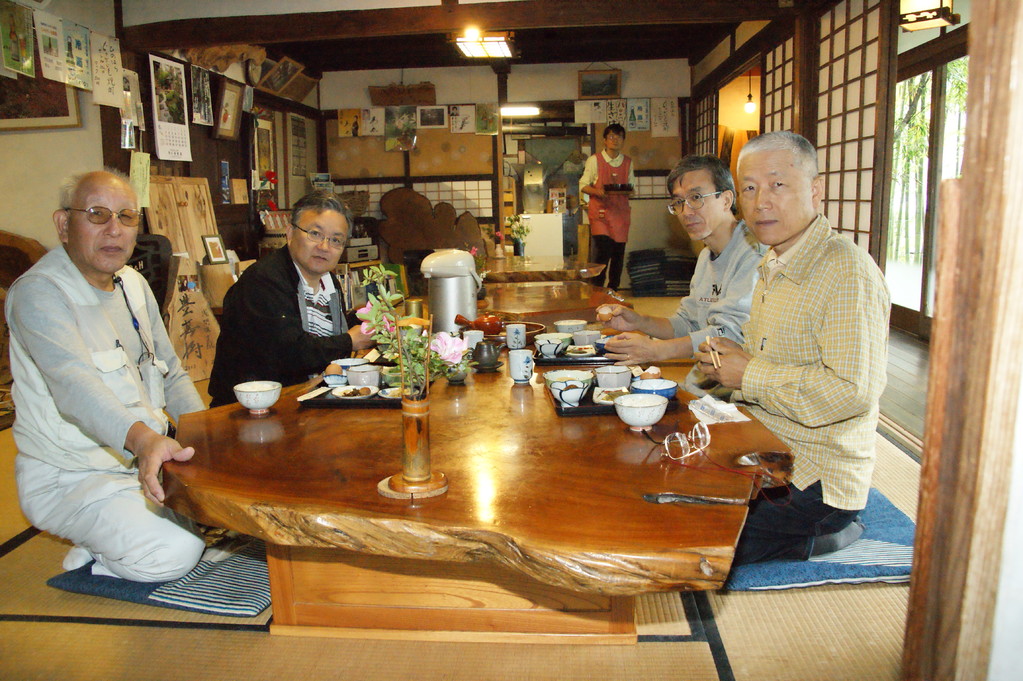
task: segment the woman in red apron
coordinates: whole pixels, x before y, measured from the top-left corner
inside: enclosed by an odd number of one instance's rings
[[[580,183],[582,192],[589,195],[588,213],[592,240],[591,259],[596,263],[606,265],[605,271],[593,280],[596,285],[603,286],[606,272],[608,288],[615,289],[619,287],[630,223],[631,211],[627,194],[607,193],[604,189],[606,184],[633,185],[635,181],[631,159],[620,152],[625,140],[625,129],[619,124],[611,124],[604,129],[604,150],[588,159]]]

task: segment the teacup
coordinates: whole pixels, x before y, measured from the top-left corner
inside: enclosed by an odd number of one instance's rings
[[[463,331],[462,336],[467,345],[470,350],[473,350],[478,343],[484,339],[484,332],[481,330],[470,329]]]
[[[531,380],[534,364],[532,351],[523,349],[509,350],[509,373],[513,380],[518,383],[527,383]]]
[[[520,323],[510,323],[505,326],[506,341],[507,347],[511,350],[521,349],[525,347],[526,343],[526,328],[524,324]]]
[[[497,366],[501,348],[504,347],[502,343],[484,340],[477,343],[473,353],[473,359],[479,368],[488,369]]]
[[[368,364],[351,366],[347,372],[348,382],[354,386],[373,386],[378,387],[380,383],[380,367]]]
[[[631,383],[632,373],[628,367],[619,365],[609,365],[595,368],[596,379],[598,386],[605,389],[619,389],[628,387]]]

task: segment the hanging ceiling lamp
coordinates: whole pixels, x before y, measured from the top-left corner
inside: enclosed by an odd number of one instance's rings
[[[900,24],[904,31],[911,31],[951,26],[956,25],[960,22],[960,16],[953,12],[953,0],[900,0]]]

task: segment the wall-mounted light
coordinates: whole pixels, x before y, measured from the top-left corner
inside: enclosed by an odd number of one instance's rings
[[[454,37],[455,44],[465,57],[474,58],[494,59],[511,58],[514,52],[513,33],[509,32],[481,32],[473,27],[465,31],[464,35]]]
[[[953,12],[953,0],[900,0],[900,25],[904,31],[912,31],[957,25],[960,21],[960,16]]]
[[[749,73],[749,85],[748,92],[749,92],[747,101],[744,105],[744,109],[745,113],[749,114],[753,114],[756,110],[756,104],[753,100],[752,89],[752,68]]]
[[[500,112],[503,117],[524,117],[537,116],[541,113],[539,107],[535,106],[511,105],[500,107]]]

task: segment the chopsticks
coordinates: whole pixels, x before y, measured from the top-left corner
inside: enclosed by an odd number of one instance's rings
[[[712,346],[709,351],[712,361],[714,368],[719,369],[721,368],[721,363],[719,354]]]

